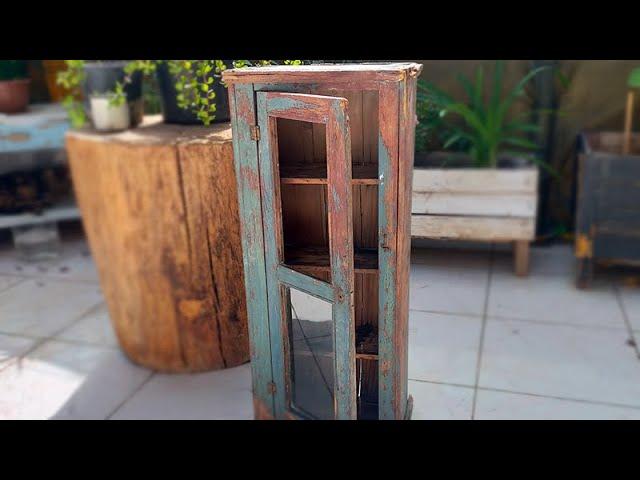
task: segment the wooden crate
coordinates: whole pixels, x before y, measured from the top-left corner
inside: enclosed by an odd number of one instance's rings
[[[410,198],[414,143],[416,78],[422,68],[415,64],[389,64],[381,65],[325,65],[229,70],[222,75],[229,86],[239,197],[252,359],[254,406],[256,418],[403,419],[410,414],[407,361],[410,241]],[[317,318],[325,308],[325,318]]]
[[[616,132],[584,132],[579,135],[577,148],[578,158],[577,199],[575,254],[577,260],[576,283],[579,288],[586,288],[592,281],[594,262],[629,265],[640,265],[640,134],[633,134],[631,140],[631,154],[622,155],[623,134]]]
[[[451,169],[433,168],[415,168],[413,178],[411,231],[412,237],[421,238],[498,242],[514,242],[515,270],[518,275],[526,275],[528,270],[529,242],[534,239],[537,204],[537,192],[538,172],[536,168],[494,169],[456,168]]]

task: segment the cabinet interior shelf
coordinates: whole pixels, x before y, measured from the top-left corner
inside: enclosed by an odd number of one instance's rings
[[[329,271],[330,267],[329,254],[328,248],[324,247],[285,247],[285,264],[295,270],[299,270],[303,273],[310,271]],[[376,274],[378,271],[378,254],[376,249],[362,249],[356,248],[354,252],[354,266],[355,272],[360,273]]]
[[[327,169],[326,164],[280,164],[280,179],[282,184],[327,184]],[[378,174],[378,167],[374,164],[354,164],[352,167],[352,183],[363,185],[379,185]]]

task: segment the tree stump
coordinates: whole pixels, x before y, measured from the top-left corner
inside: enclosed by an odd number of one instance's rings
[[[121,133],[99,134],[92,130],[71,131],[67,134],[66,143],[74,187],[89,243],[96,264],[112,322],[121,347],[133,362],[156,370],[168,372],[196,372],[235,366],[249,361],[248,333],[236,183],[230,125],[226,123],[210,127],[166,125],[157,118],[147,117],[141,127]]]

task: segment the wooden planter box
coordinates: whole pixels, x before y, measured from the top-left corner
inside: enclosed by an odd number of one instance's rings
[[[577,201],[575,254],[577,259],[576,282],[579,288],[586,288],[592,279],[594,261],[617,264],[640,265],[640,134],[633,134],[630,154],[622,155],[623,134],[616,132],[587,132],[579,134],[577,149],[578,156]]]
[[[537,193],[538,171],[536,167],[522,167],[509,160],[504,160],[508,167],[493,169],[472,168],[464,167],[469,161],[462,156],[439,153],[416,158],[413,177],[411,234],[415,238],[448,239],[495,242],[514,242],[515,273],[520,276],[528,274],[529,242],[534,239],[538,197]],[[432,167],[445,163],[449,168]]]

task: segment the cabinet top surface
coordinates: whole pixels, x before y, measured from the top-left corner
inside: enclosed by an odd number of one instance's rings
[[[223,72],[223,81],[230,83],[251,83],[290,82],[353,81],[365,80],[392,81],[400,81],[410,76],[419,76],[423,65],[415,63],[362,63],[360,64],[320,64],[295,66],[285,65],[262,67],[251,67],[236,69],[230,69]]]

